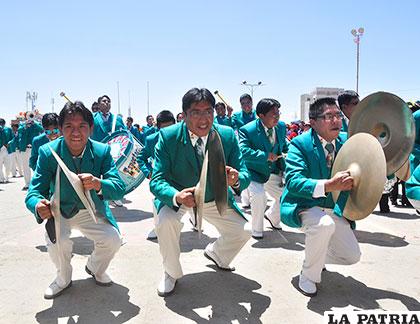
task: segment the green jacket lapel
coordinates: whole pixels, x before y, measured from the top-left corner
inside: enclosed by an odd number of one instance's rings
[[[319,165],[320,173],[323,179],[329,179],[329,171],[326,162],[326,158],[325,153],[320,140],[317,133],[313,130],[311,130],[312,134],[312,141],[314,153],[316,155]]]
[[[196,157],[194,148],[193,148],[188,129],[184,121],[183,124],[181,128],[180,129],[180,141],[183,143],[185,151],[185,156],[192,169],[194,170],[199,174],[198,162]]]

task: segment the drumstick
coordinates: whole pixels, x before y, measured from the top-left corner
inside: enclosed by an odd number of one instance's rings
[[[213,92],[215,93],[214,94],[227,106],[231,107],[226,101],[220,94],[218,90],[217,90]]]
[[[66,100],[72,104],[72,101],[66,96],[64,92],[60,92],[60,96],[64,97]]]

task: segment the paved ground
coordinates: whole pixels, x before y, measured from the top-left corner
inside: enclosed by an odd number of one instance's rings
[[[73,285],[66,293],[52,301],[43,300],[43,291],[54,278],[55,271],[44,246],[44,228],[36,223],[33,217],[24,206],[23,179],[19,178],[8,184],[0,184],[0,217],[2,221],[0,232],[0,323],[202,323],[322,323],[323,311],[347,308],[371,310],[420,310],[420,219],[412,209],[392,208],[392,213],[385,215],[377,213],[358,223],[357,236],[361,244],[362,254],[361,262],[353,266],[328,266],[328,271],[323,273],[323,281],[317,297],[309,298],[302,295],[295,288],[303,257],[304,237],[302,233],[286,227],[282,232],[267,230],[263,241],[250,240],[233,263],[237,270],[232,273],[218,272],[203,256],[203,250],[208,242],[215,240],[217,233],[211,225],[205,223],[203,236],[199,239],[186,221],[181,238],[182,253],[181,257],[185,276],[180,280],[175,293],[168,298],[159,298],[156,293],[156,288],[162,274],[161,261],[157,243],[145,240],[146,234],[153,225],[151,197],[147,181],[127,197],[124,207],[114,210],[127,243],[122,247],[110,266],[109,272],[116,284],[111,287],[97,287],[84,271],[86,261],[93,248],[92,243],[83,237],[74,236]]]

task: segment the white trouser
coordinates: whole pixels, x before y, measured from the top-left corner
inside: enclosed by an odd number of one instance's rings
[[[210,223],[216,227],[220,234],[220,237],[215,242],[210,244],[206,247],[214,252],[219,258],[224,265],[229,265],[230,263],[240,250],[250,238],[250,231],[246,225],[247,221],[231,208],[228,208],[226,215],[222,217],[218,212],[215,202],[204,203],[204,208],[203,217]],[[156,219],[155,228],[163,261],[164,270],[172,277],[176,279],[181,278],[183,274],[180,262],[180,235],[183,224],[180,220],[187,211],[193,214],[192,210],[181,206],[177,212],[165,205],[159,212]]]
[[[25,186],[29,186],[31,178],[31,169],[29,166],[29,161],[31,154],[31,148],[26,148],[26,149],[24,152],[18,151],[18,158],[20,159],[20,163],[23,169],[24,180],[25,182]]]
[[[14,153],[9,154],[10,164],[10,172],[13,177],[16,176],[16,169],[17,169],[20,176],[23,176],[23,168],[18,157],[18,156],[17,152],[12,152]]]
[[[412,205],[417,211],[420,211],[420,200],[417,200],[408,198],[409,201]]]
[[[87,266],[92,273],[99,275],[103,274],[116,253],[119,249],[121,245],[121,237],[117,230],[102,217],[98,217],[98,224],[95,223],[87,210],[83,209],[78,212],[74,217],[67,219],[61,217],[60,222],[61,233],[60,242],[60,249],[58,249],[57,244],[52,244],[46,232],[45,234],[47,246],[50,257],[55,265],[57,270],[57,276],[56,281],[62,287],[67,286],[71,279],[72,273],[71,261],[73,241],[70,238],[71,229],[77,229],[87,238],[94,241],[94,250],[92,254],[88,259]]]
[[[356,263],[360,260],[361,253],[358,242],[350,225],[346,219],[334,215],[331,209],[324,210],[319,207],[313,207],[300,213],[303,225],[301,229],[305,232],[305,259],[303,263],[302,272],[303,275],[314,282],[320,282],[322,269],[327,264],[333,264],[348,265]]]
[[[7,162],[8,154],[7,150],[5,146],[2,146],[0,149],[0,182],[7,181],[8,181],[8,171]],[[3,168],[4,170],[5,173],[3,173]]]
[[[281,177],[273,173],[265,184],[252,181],[249,186],[249,197],[251,206],[252,224],[252,230],[258,232],[263,232],[264,226],[264,218],[267,201],[266,192],[273,198],[274,202],[272,206],[268,210],[266,214],[274,226],[280,226],[280,199],[283,189],[281,186]]]
[[[244,189],[241,193],[241,205],[244,206],[248,206],[250,205],[249,188]]]

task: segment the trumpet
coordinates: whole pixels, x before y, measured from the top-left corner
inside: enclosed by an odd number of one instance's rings
[[[65,98],[68,102],[72,103],[72,101],[66,96],[64,92],[60,92],[60,96]]]

